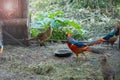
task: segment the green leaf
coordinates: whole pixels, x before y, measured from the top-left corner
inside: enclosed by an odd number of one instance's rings
[[[82,33],[82,26],[81,26],[75,22],[65,18],[61,17],[62,13],[63,14],[65,13],[61,11],[57,11],[55,12],[47,12],[43,14],[36,13],[36,15],[35,15],[31,26],[37,28],[37,29],[41,27],[47,28],[50,24],[51,27],[53,27],[53,33],[51,38],[54,39],[66,39],[65,32],[66,31],[70,33],[74,33],[75,30],[76,34],[73,34],[77,37],[80,37],[80,39],[83,34]],[[38,31],[37,30],[33,30],[35,31],[32,31],[32,36],[33,36],[37,35]],[[64,29],[67,29],[65,30],[61,30],[63,29],[59,27],[66,27],[67,26],[71,26],[74,30],[73,32],[72,29],[68,27]]]
[[[32,29],[34,28],[30,29],[31,36],[34,37],[40,32],[38,29]]]
[[[67,27],[66,30],[66,32],[71,33],[72,35],[73,31]]]
[[[62,11],[57,11],[55,14],[55,16],[59,16],[64,14],[64,12]]]

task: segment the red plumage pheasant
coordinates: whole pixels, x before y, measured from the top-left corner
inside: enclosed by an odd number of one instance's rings
[[[75,53],[76,57],[76,61],[78,61],[78,55],[81,54],[82,54],[86,57],[84,53],[86,51],[98,54],[103,54],[103,52],[97,49],[86,45],[81,42],[78,41],[73,38],[71,34],[66,33],[67,41],[66,42],[70,50]]]

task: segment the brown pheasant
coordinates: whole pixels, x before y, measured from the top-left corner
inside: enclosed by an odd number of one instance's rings
[[[100,59],[100,64],[101,70],[104,80],[115,80],[115,70],[108,62],[106,56],[101,56]]]
[[[52,28],[51,27],[47,27],[49,28],[45,31],[40,33],[35,37],[28,40],[35,40],[39,42],[41,46],[45,46],[44,42],[46,41],[51,37],[52,33]]]

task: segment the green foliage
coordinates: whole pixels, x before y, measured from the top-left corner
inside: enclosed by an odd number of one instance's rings
[[[101,13],[111,17],[114,18],[120,18],[120,9],[118,9],[120,4],[120,0],[108,0],[110,1],[104,0],[77,0],[73,1],[70,5],[71,7],[76,9],[85,8],[89,9],[90,11],[98,9],[101,10]]]
[[[60,40],[66,40],[65,31],[63,31],[60,29],[61,30],[57,29],[54,29],[52,34],[51,39]]]
[[[105,8],[106,6],[104,1],[100,1],[98,4],[100,8]]]
[[[32,22],[31,27],[36,27],[34,26],[38,27],[46,25],[51,25],[53,27],[57,27],[62,26],[62,23],[58,22],[63,19],[62,18],[58,17],[64,13],[62,11],[58,11],[56,12],[47,12],[43,14],[37,13],[36,14],[32,16]]]
[[[62,11],[66,11],[66,14],[69,10],[69,8],[71,9],[72,6],[72,8],[76,8],[78,9],[73,9],[69,12],[71,12],[72,16],[67,15],[67,18],[69,17],[80,18],[77,20],[80,20],[83,15],[82,16],[80,12],[79,14],[79,9],[82,8],[86,8],[90,11],[94,11],[95,9],[99,9],[101,11],[100,13],[111,16],[116,16],[114,17],[120,18],[120,2],[119,0],[115,1],[111,0],[106,2],[106,0],[74,0],[73,2],[69,3],[68,4],[69,0],[30,0],[30,8],[31,24],[31,28],[38,28],[38,29],[40,28],[40,30],[36,31],[37,30],[35,29],[35,31],[31,31],[31,35],[34,36],[39,32],[41,32],[43,30],[46,30],[49,24],[52,28],[53,26],[53,34],[51,38],[54,39],[65,39],[65,32],[67,32],[72,33],[75,38],[80,39],[85,35],[80,25],[73,21],[69,19],[67,19],[62,16],[64,16],[66,17]],[[78,12],[78,14],[73,15],[75,13],[74,11]],[[114,11],[112,11],[113,9],[114,7]],[[57,7],[58,5],[59,7],[59,8]],[[67,6],[71,6],[69,7]],[[86,16],[85,18],[87,18]],[[41,31],[41,27],[42,29]],[[59,10],[61,11],[58,11]],[[84,14],[84,11],[83,12]],[[112,14],[113,13],[115,14]]]
[[[74,33],[75,30],[78,31],[78,34],[75,36],[82,36],[82,33],[81,26],[75,22],[68,19],[62,17],[62,15],[65,13],[61,11],[55,11],[57,12],[53,11],[55,12],[47,12],[43,14],[37,13],[33,16],[32,15],[32,19],[31,28],[39,28],[43,27],[44,28],[48,28],[44,26],[49,26],[50,25],[53,29],[53,34],[51,38],[52,39],[57,39],[61,40],[62,38],[62,40],[66,39],[65,34],[66,31],[72,33]],[[32,29],[31,31],[31,35],[34,36],[39,32],[35,30],[37,29]],[[70,29],[71,27],[72,29]],[[72,30],[73,28],[74,30]],[[34,30],[36,31],[33,31]]]
[[[35,28],[31,28],[30,30],[31,34],[31,37],[34,37],[41,31]]]
[[[72,4],[72,7],[75,8],[82,8],[81,4],[79,5],[76,3]]]
[[[45,7],[49,5],[50,3],[49,4],[48,0],[30,0],[29,7],[30,5],[30,11],[36,11],[36,12],[44,8],[46,11]]]

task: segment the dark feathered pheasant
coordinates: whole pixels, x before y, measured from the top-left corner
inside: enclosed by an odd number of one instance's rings
[[[102,38],[98,40],[94,41],[91,42],[86,45],[92,46],[98,44],[100,44],[104,42],[104,43],[111,44],[113,46],[114,43],[117,39],[119,34],[119,30],[116,26],[113,31],[106,35]]]

